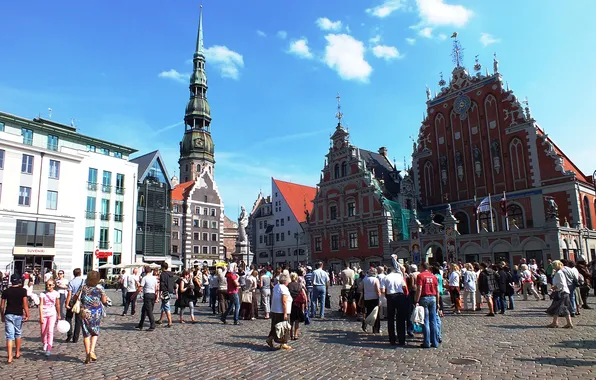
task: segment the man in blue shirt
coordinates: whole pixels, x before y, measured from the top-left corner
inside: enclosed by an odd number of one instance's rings
[[[68,287],[68,291],[66,300],[65,304],[67,308],[66,317],[66,321],[68,321],[70,325],[70,329],[67,335],[66,343],[67,342],[77,343],[81,329],[82,325],[82,320],[78,314],[75,315],[71,310],[72,307],[77,300],[79,291],[84,282],[82,275],[82,270],[79,268],[75,268],[73,272],[74,278],[69,282]],[[73,325],[72,321],[74,315],[75,322]]]
[[[319,261],[316,265],[317,269],[312,272],[313,276],[313,301],[311,304],[312,309],[311,313],[315,314],[319,301],[321,305],[320,309],[319,318],[324,318],[325,305],[326,295],[328,293],[329,281],[329,275],[323,269],[323,263]]]

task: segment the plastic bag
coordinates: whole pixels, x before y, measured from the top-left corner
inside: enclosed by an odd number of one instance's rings
[[[376,306],[372,311],[368,317],[366,317],[365,322],[367,325],[374,326],[375,323],[378,315],[379,310],[379,306]]]
[[[387,307],[387,300],[385,295],[383,294],[382,294],[379,299],[379,305],[382,307]]]
[[[425,311],[424,307],[420,306],[417,306],[414,310],[411,316],[411,322],[415,324],[419,324],[422,325],[424,324],[425,316]]]

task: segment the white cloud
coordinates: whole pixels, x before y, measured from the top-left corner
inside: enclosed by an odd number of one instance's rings
[[[381,45],[377,45],[372,48],[372,52],[377,58],[381,58],[387,60],[387,61],[401,57],[400,56],[400,54],[396,47],[391,46]]]
[[[308,46],[308,42],[306,38],[302,38],[291,42],[290,45],[288,52],[297,56],[301,58],[304,58],[309,59],[313,57],[313,55]]]
[[[385,0],[382,4],[374,7],[366,9],[366,12],[376,17],[383,18],[388,16],[395,11],[403,7],[404,3],[402,0]]]
[[[417,39],[411,38],[407,38],[405,39],[408,44],[413,45],[415,44],[416,40]]]
[[[179,82],[183,83],[187,83],[190,77],[190,74],[179,73],[176,69],[171,69],[167,71],[163,71],[157,75],[159,76],[157,77],[169,79]]]
[[[433,29],[430,27],[424,27],[426,28],[422,28],[419,32],[419,35],[426,38],[432,38],[432,33]]]
[[[369,41],[370,43],[375,45],[379,43],[381,40],[381,36],[379,35],[377,35],[369,39]]]
[[[494,38],[491,34],[482,32],[484,33],[481,33],[480,41],[485,47],[491,44],[497,43],[500,42],[500,39]]]
[[[281,30],[277,32],[277,37],[281,39],[286,39],[287,37],[287,32],[283,30]]]
[[[339,21],[331,21],[329,18],[323,17],[316,19],[316,24],[321,30],[326,31],[337,31],[341,30],[342,24],[342,22],[338,20]]]
[[[266,33],[260,30],[257,30],[256,32],[258,36],[262,37],[266,37],[267,36]]]
[[[440,40],[445,40],[447,39],[447,35],[443,34],[440,34],[439,37]]]
[[[215,45],[205,50],[205,55],[208,62],[216,67],[220,69],[221,76],[225,78],[238,79],[239,77],[239,69],[244,67],[243,55],[229,49],[225,46]]]
[[[372,68],[368,62],[364,59],[365,48],[363,43],[346,34],[330,34],[324,37],[327,41],[327,45],[325,49],[324,62],[331,68],[337,71],[338,75],[343,79],[350,80],[355,80],[367,82],[369,77],[372,72]]]
[[[462,27],[467,23],[473,14],[472,11],[460,5],[445,4],[442,0],[416,0],[420,17],[423,25],[444,26],[453,26]]]

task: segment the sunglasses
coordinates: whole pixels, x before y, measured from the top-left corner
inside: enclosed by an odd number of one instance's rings
[[[52,284],[47,284],[48,287],[53,287],[56,285]]]

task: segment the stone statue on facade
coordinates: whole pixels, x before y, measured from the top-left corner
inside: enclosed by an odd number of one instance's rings
[[[546,217],[547,220],[553,219],[557,219],[558,217],[558,207],[553,197],[545,197],[545,200],[547,204]]]
[[[248,225],[248,218],[246,214],[245,206],[241,206],[241,211],[240,215],[238,219],[238,242],[246,242],[248,241],[247,237],[246,228]]]

